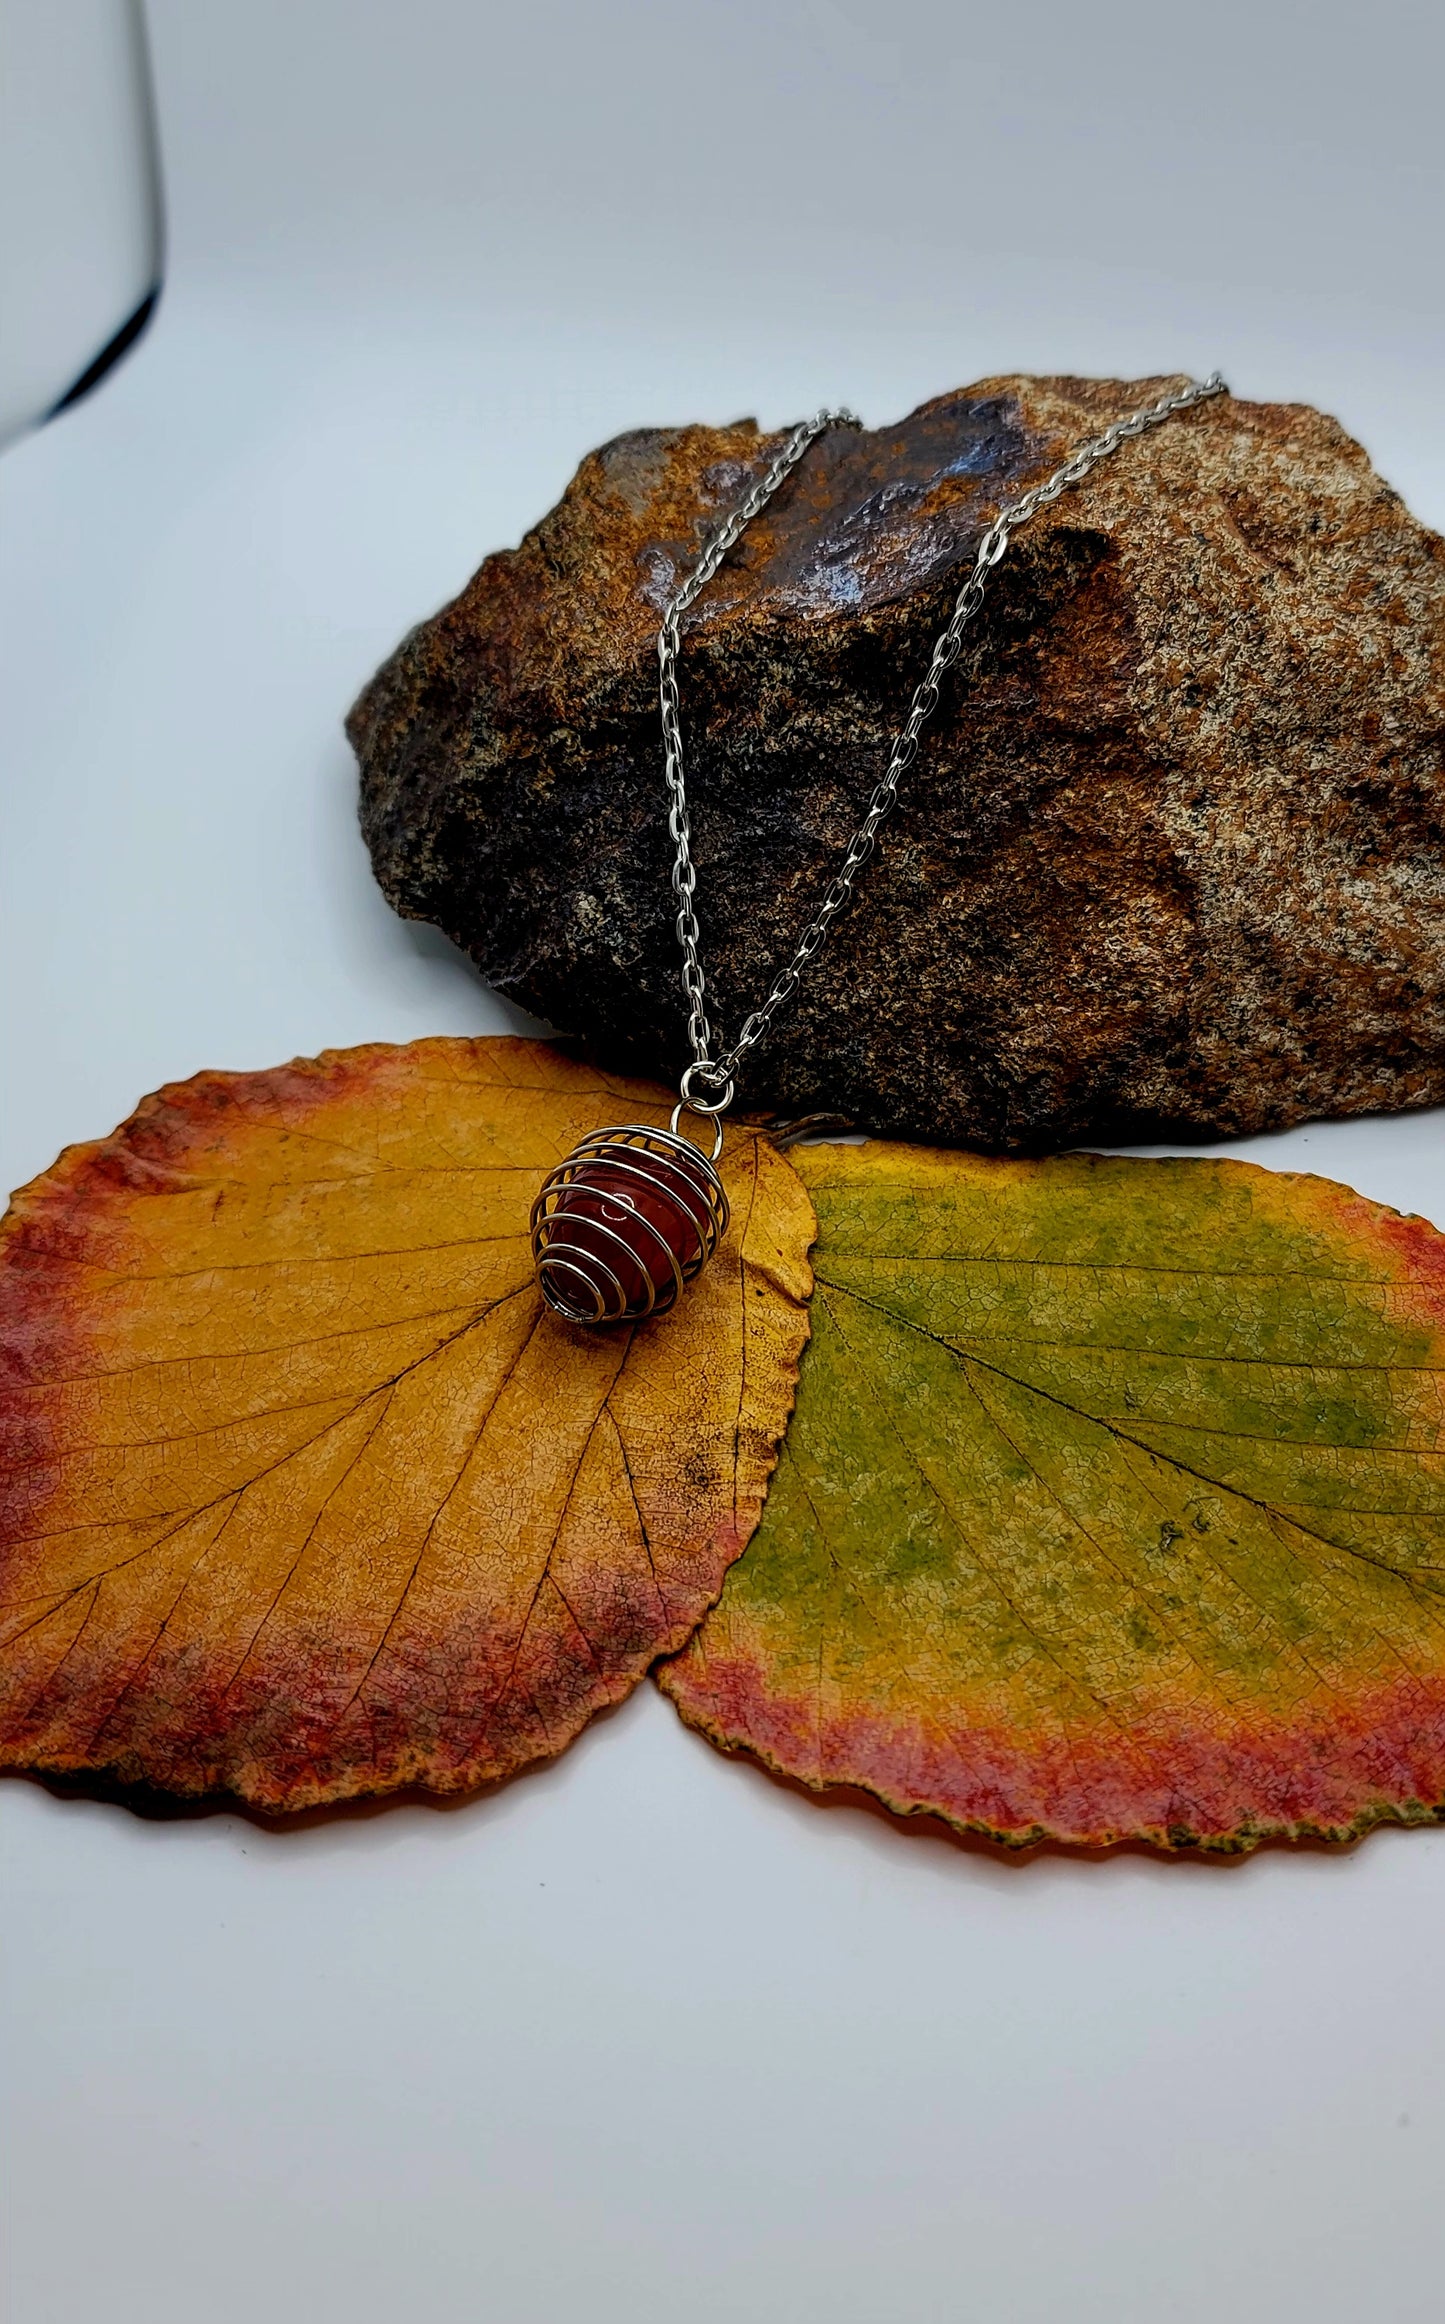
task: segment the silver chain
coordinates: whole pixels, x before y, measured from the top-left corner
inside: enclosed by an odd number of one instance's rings
[[[1013,532],[1079,482],[1122,444],[1186,409],[1228,390],[1217,371],[1127,415],[1081,445],[1046,480],[1000,510],[977,545],[972,566],[893,746],[889,762],[819,908],[763,1003],[748,1016],[733,1044],[714,1060],[694,902],[696,875],[692,857],[677,676],[681,621],[753,518],[761,511],[817,438],[833,427],[861,428],[862,422],[847,409],[825,409],[795,427],[772,462],[707,543],[698,562],[666,607],[658,638],[660,712],[669,803],[668,827],[676,851],[671,882],[678,906],[675,926],[683,957],[682,983],[689,1008],[688,1035],[694,1058],[681,1079],[681,1102],[697,1114],[720,1115],[731,1104],[740,1061],[760,1041],[822,946],[832,921],[851,899],[856,878],[873,853],[878,830],[895,805],[899,782],[916,757],[921,730],[939,703],[941,679],[958,658],[965,629],[980,609],[989,573],[1003,557]]]

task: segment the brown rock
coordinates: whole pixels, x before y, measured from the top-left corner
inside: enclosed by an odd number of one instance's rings
[[[1336,423],[1311,409],[1217,399],[1136,440],[1016,536],[851,911],[745,1074],[744,1103],[837,1108],[880,1130],[1000,1148],[1281,1127],[1310,1116],[1418,1106],[1445,1099],[1445,542],[1419,525]],[[495,985],[618,1063],[675,1074],[685,1057],[655,704],[658,611],[704,537],[779,441],[744,424],[634,432],[587,457],[559,505],[516,550],[491,556],[456,601],[410,635],[360,698],[348,726],[362,766],[362,819],[379,881],[397,909],[445,928]],[[1083,438],[1168,383],[1004,378],[936,399],[897,426],[817,444],[688,618],[681,669],[702,929],[715,1023],[731,1034],[789,955],[847,843],[988,517]]]

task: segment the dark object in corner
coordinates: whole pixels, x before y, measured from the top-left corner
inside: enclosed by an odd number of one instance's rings
[[[90,394],[133,347],[143,334],[151,321],[159,300],[161,287],[158,283],[149,291],[126,321],[46,414],[47,419],[53,419],[77,404]]]

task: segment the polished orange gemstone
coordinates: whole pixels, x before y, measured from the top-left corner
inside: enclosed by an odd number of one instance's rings
[[[706,1232],[710,1209],[707,1166],[690,1148],[650,1152],[620,1141],[595,1147],[557,1196],[552,1209],[553,1239],[616,1279],[621,1304],[630,1310],[665,1309],[675,1300],[679,1276],[700,1265],[707,1254]]]

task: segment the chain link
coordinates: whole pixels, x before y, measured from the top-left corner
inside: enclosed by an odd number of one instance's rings
[[[719,1115],[730,1104],[741,1059],[761,1040],[822,946],[832,921],[851,901],[855,880],[873,853],[878,831],[895,805],[900,780],[916,758],[921,731],[940,700],[941,682],[959,655],[965,630],[982,605],[988,575],[1006,553],[1012,533],[1082,480],[1119,446],[1196,404],[1228,391],[1217,371],[1130,413],[1082,444],[1043,482],[1001,509],[978,543],[971,568],[892,748],[890,760],[817,911],[762,1004],[747,1017],[734,1043],[714,1060],[694,901],[696,874],[692,858],[677,674],[681,621],[743,533],[817,439],[833,427],[861,428],[862,422],[847,409],[825,409],[795,427],[764,473],[708,541],[698,562],[666,607],[658,638],[659,700],[669,807],[668,826],[675,850],[672,881],[693,1061],[684,1078],[683,1101],[696,1111]]]

